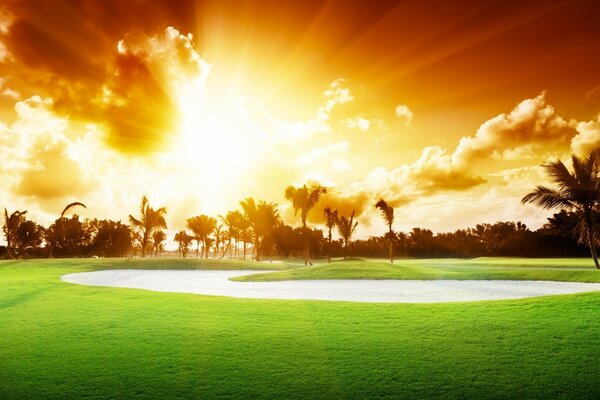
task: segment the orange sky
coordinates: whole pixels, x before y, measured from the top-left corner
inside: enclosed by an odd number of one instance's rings
[[[536,229],[549,213],[520,205],[519,199],[544,177],[538,166],[547,159],[585,151],[600,140],[600,3],[592,1],[258,1],[5,1],[0,5],[0,185],[0,207],[25,210],[45,224],[53,220],[66,203],[77,200],[89,205],[82,215],[121,219],[135,211],[142,194],[147,194],[154,206],[168,206],[170,230],[180,230],[186,217],[203,212],[215,215],[235,207],[241,198],[251,196],[280,203],[283,215],[293,221],[283,198],[284,186],[317,180],[331,189],[325,201],[348,213],[355,208],[361,215],[358,236],[378,234],[384,229],[372,205],[382,196],[398,205],[396,229],[418,226],[447,231],[481,222],[518,218]]]

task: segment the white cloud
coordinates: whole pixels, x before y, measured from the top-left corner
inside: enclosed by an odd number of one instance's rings
[[[410,110],[408,106],[400,104],[396,107],[395,112],[397,117],[407,126],[411,124],[413,118],[413,114],[411,110]]]
[[[331,132],[330,119],[330,113],[337,106],[353,100],[354,98],[349,88],[343,86],[345,79],[337,79],[329,85],[324,91],[325,103],[318,108],[314,115],[304,120],[291,121],[279,119],[271,114],[260,104],[250,98],[246,98],[239,102],[239,106],[248,125],[254,132],[258,136],[266,140],[275,145],[282,144],[292,145],[300,141],[305,141],[312,138],[315,134]]]
[[[351,129],[358,129],[365,132],[369,130],[371,126],[371,121],[361,116],[356,117],[347,119],[346,124],[347,127]]]
[[[600,145],[600,113],[595,120],[588,121],[584,121],[577,123],[577,130],[578,134],[571,139],[571,148],[574,153],[581,155],[588,153],[596,147]]]

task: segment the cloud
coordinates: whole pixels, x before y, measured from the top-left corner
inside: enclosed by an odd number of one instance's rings
[[[571,139],[571,149],[575,154],[582,155],[588,154],[593,149],[600,145],[600,113],[595,120],[588,121],[584,121],[577,123],[577,130],[578,134]]]
[[[454,164],[451,157],[447,154],[446,150],[438,146],[432,146],[424,149],[419,159],[410,164],[405,164],[390,171],[381,167],[373,169],[362,183],[365,187],[365,191],[371,192],[392,202],[397,200],[404,203],[407,198],[415,198],[444,191],[460,191],[472,188],[485,182],[483,178],[473,175],[470,170]]]
[[[403,122],[405,126],[407,126],[411,124],[413,118],[413,114],[411,110],[405,105],[400,104],[396,107],[395,112],[397,117]]]
[[[178,96],[185,95],[184,91],[192,91],[203,92],[205,81],[211,66],[203,60],[194,49],[191,35],[183,36],[176,29],[169,27],[163,33],[153,36],[148,36],[138,32],[128,34],[118,43],[117,50],[116,67],[113,77],[104,87],[102,95],[96,99],[97,105],[102,109],[103,119],[107,123],[108,143],[118,150],[134,153],[143,153],[163,149],[172,142],[168,140],[178,133],[179,124],[182,114]]]
[[[0,7],[0,39],[8,33],[8,31],[13,22],[14,18],[7,10]],[[0,63],[10,60],[12,57],[3,41],[0,40]]]
[[[544,91],[535,98],[522,101],[509,114],[501,114],[483,123],[479,128],[474,136],[463,137],[452,155],[452,161],[458,165],[468,165],[478,160],[487,159],[491,156],[497,159],[529,158],[536,152],[539,157],[539,152],[547,153],[557,148],[564,148],[564,144],[569,142],[577,133],[574,125],[557,114],[552,106],[547,104]]]
[[[339,215],[350,216],[353,210],[356,216],[363,214],[365,210],[369,207],[372,200],[370,195],[364,192],[340,191],[335,188],[329,188],[326,194],[322,195],[319,201],[313,210],[310,212],[308,220],[309,222],[317,224],[323,224],[327,221],[324,216],[324,211],[325,207],[329,207],[333,210],[337,210]]]
[[[317,108],[315,114],[304,120],[289,121],[280,119],[272,115],[260,104],[252,98],[245,98],[239,102],[239,107],[248,126],[254,133],[258,137],[272,145],[282,145],[295,146],[297,143],[311,139],[315,134],[331,132],[330,115],[334,108],[342,104],[352,101],[354,98],[349,88],[344,86],[345,80],[341,78],[330,83],[324,91],[325,102]]]
[[[346,119],[346,126],[351,129],[358,129],[365,132],[369,130],[371,126],[371,124],[370,120],[360,116],[357,117]]]
[[[347,152],[350,146],[349,141],[340,141],[342,142],[333,143],[329,145],[320,147],[315,147],[305,154],[301,154],[298,160],[300,164],[306,165],[312,163],[316,160],[322,158],[331,156],[332,154],[339,153]]]
[[[41,141],[36,144],[32,150],[29,162],[30,167],[24,171],[15,189],[16,195],[28,196],[45,201],[50,201],[71,197],[75,198],[88,195],[91,187],[89,181],[85,176],[79,164],[68,156],[68,142],[62,141],[55,143],[45,143]]]
[[[16,91],[6,86],[6,78],[0,77],[0,95],[3,96],[9,97],[14,99],[18,99],[20,98],[20,94]]]
[[[21,202],[34,203],[43,208],[58,208],[57,203],[61,203],[68,198],[80,198],[88,194],[97,180],[89,176],[74,155],[74,143],[67,136],[68,121],[52,112],[52,100],[35,96],[16,103],[15,108],[17,119],[11,126],[0,124],[0,157],[3,161],[0,166],[0,181],[5,193],[0,200],[8,204],[15,204],[18,198]]]
[[[322,107],[322,111],[327,113],[331,111],[336,105],[346,103],[352,101],[354,97],[349,88],[345,86],[345,79],[339,78],[332,82],[329,86],[325,91],[324,94],[327,99],[326,104]]]
[[[407,184],[413,183],[413,185],[425,194],[448,190],[465,190],[486,182],[483,178],[473,175],[469,170],[455,164],[450,156],[445,153],[447,151],[437,146],[428,147],[423,150],[420,158],[414,163],[406,168],[404,179]]]

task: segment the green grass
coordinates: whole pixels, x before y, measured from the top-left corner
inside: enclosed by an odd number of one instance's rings
[[[112,268],[238,268],[251,265],[256,268],[290,268],[293,264],[262,264],[165,260],[54,260],[0,262],[0,399],[25,398],[181,398],[287,398],[291,399],[348,398],[600,398],[600,381],[596,368],[600,365],[600,293],[545,297],[506,301],[418,305],[349,303],[343,302],[252,300],[73,285],[61,282],[58,277],[67,273]],[[528,268],[543,273],[566,272],[551,265],[529,264],[522,260],[489,260],[474,260],[467,269],[497,268],[501,262],[507,270]],[[461,269],[462,260],[409,261],[406,268],[424,268]],[[363,262],[363,269],[379,275],[387,273],[379,262]],[[557,266],[577,268],[590,266],[571,261],[554,260]],[[361,263],[345,265],[358,270]],[[286,273],[313,270],[301,268]]]
[[[600,282],[600,271],[595,270],[593,260],[583,259],[534,259],[512,258],[477,258],[468,260],[458,259],[396,260],[393,265],[383,260],[337,260],[330,263],[319,263],[314,266],[301,268],[288,269],[276,272],[260,273],[233,278],[238,281],[271,281],[294,280],[331,279],[372,279],[437,280],[441,279],[464,280],[539,280],[589,282]]]

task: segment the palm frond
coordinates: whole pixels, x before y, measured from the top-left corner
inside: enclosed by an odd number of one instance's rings
[[[524,204],[531,203],[546,209],[558,208],[579,209],[578,205],[573,202],[560,191],[543,186],[538,186],[535,190],[523,197],[521,201]]]
[[[63,218],[66,213],[72,208],[79,206],[84,208],[88,208],[83,203],[79,202],[74,202],[69,204],[63,209],[63,210],[60,215],[60,218]]]

